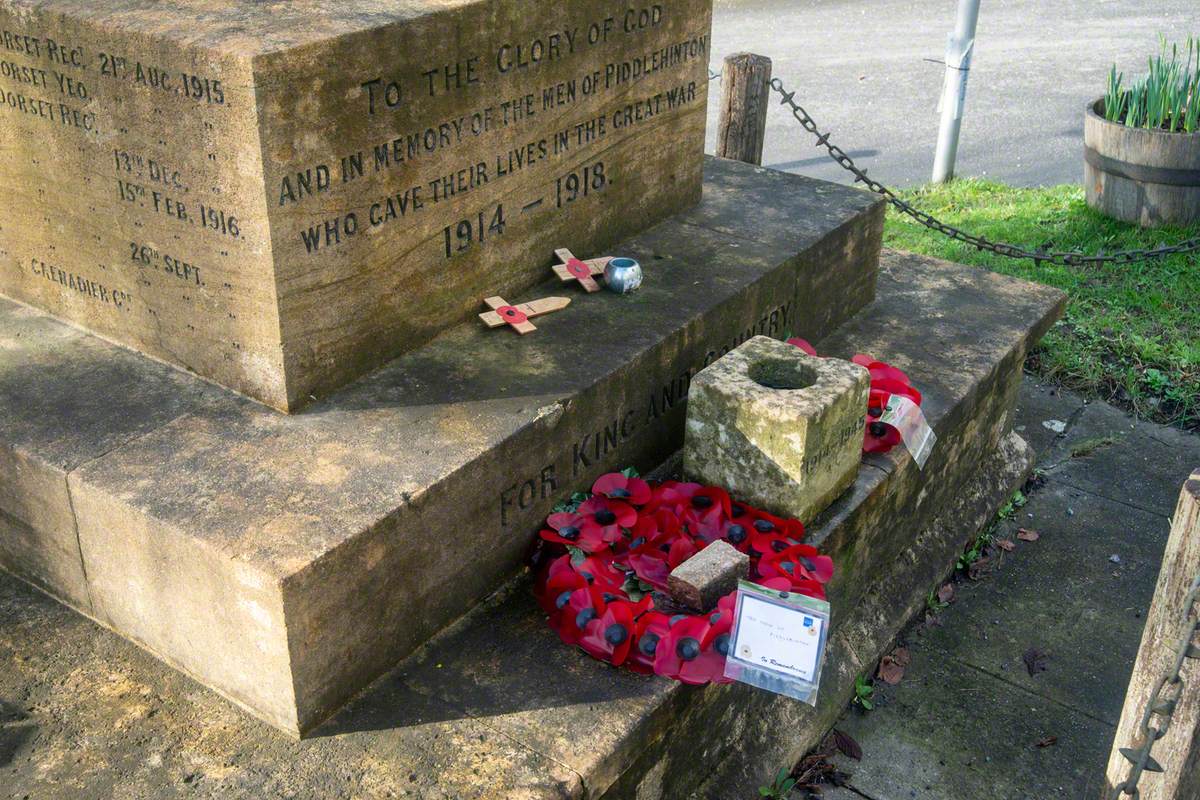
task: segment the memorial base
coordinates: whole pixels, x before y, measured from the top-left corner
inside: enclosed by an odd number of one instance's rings
[[[346,794],[432,798],[697,798],[742,800],[823,735],[850,698],[855,675],[868,672],[954,563],[963,546],[1022,482],[1032,466],[1032,453],[1009,429],[1025,356],[1062,310],[1063,296],[1056,291],[966,267],[895,253],[883,254],[877,300],[851,321],[814,342],[821,352],[845,357],[864,350],[901,367],[925,393],[925,409],[940,441],[922,472],[902,450],[867,459],[852,490],[809,527],[814,540],[838,563],[832,586],[833,632],[817,708],[738,685],[696,688],[609,667],[562,643],[545,623],[524,577],[512,582],[377,681],[301,743],[255,721],[173,670],[58,606],[0,579],[0,658],[13,669],[0,670],[0,696],[24,705],[1,708],[14,744],[6,785],[14,794],[53,798],[98,794],[136,798],[166,797],[186,783],[190,797],[226,800],[272,796],[322,797]]]
[[[874,298],[883,219],[882,202],[861,191],[727,161],[709,160],[702,203],[626,241],[613,252],[637,258],[646,270],[645,285],[635,295],[586,294],[551,280],[510,302],[572,292],[571,308],[540,319],[529,337],[470,321],[298,414],[287,416],[84,333],[26,307],[0,300],[0,563],[286,732],[302,734],[517,572],[541,523],[559,499],[589,486],[599,474],[631,465],[650,469],[682,445],[688,381],[698,370],[752,336],[824,338]]]

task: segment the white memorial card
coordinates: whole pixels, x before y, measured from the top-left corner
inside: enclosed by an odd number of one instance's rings
[[[793,593],[776,591],[748,582],[741,582],[739,591],[731,646],[725,671],[726,677],[814,704],[829,629],[829,605],[824,601]]]

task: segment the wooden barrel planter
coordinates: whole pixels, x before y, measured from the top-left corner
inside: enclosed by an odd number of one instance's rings
[[[1086,201],[1091,207],[1111,217],[1149,227],[1164,225],[1184,226],[1200,222],[1200,133],[1179,133],[1133,128],[1106,120],[1103,115],[1103,99],[1088,105],[1085,114],[1084,139]]]

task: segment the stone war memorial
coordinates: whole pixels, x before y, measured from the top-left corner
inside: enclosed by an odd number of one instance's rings
[[[203,718],[172,735],[228,757],[226,737],[252,737],[261,774],[285,772],[294,761],[371,764],[422,797],[740,797],[821,738],[872,666],[977,529],[1030,473],[1032,453],[1010,426],[1026,353],[1063,311],[1061,293],[1001,276],[881,248],[884,202],[858,190],[704,155],[712,2],[433,0],[260,3],[249,0],[0,0],[0,566],[164,662],[155,691],[238,708],[236,733],[206,734]],[[685,510],[698,479],[763,508],[756,521],[798,516],[832,612],[816,706],[738,683],[688,686],[686,646],[675,680],[600,664],[545,624],[566,606],[545,597],[544,564],[527,570],[535,541],[579,537],[559,505],[602,484],[633,505],[641,479],[611,476],[625,469],[685,482],[659,485]],[[860,453],[878,372],[903,371],[938,442],[921,468],[902,446]],[[704,611],[760,558],[726,525],[726,546],[660,579]],[[636,292],[589,291],[617,256],[637,262],[645,276]],[[593,514],[607,536],[633,538],[621,502]],[[624,628],[603,647],[614,665],[630,655]],[[821,363],[782,342],[796,336],[832,360]],[[333,796],[301,781],[296,796]],[[92,767],[78,766],[69,781],[87,784]]]

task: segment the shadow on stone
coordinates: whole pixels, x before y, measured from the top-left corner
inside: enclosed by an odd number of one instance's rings
[[[669,682],[606,666],[574,647],[563,646],[535,602],[529,581],[521,580],[501,598],[489,601],[485,625],[471,622],[480,618],[475,613],[430,643],[370,687],[339,714],[311,733],[312,739],[365,731],[384,730],[465,718],[482,719],[560,708],[563,716],[588,716],[592,706],[669,693],[674,688]]]

